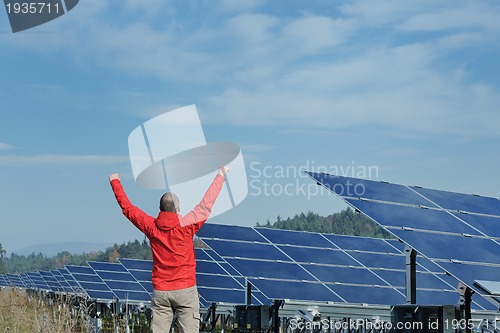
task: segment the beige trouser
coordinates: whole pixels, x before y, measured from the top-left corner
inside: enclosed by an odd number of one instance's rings
[[[170,291],[160,291],[154,290],[152,300],[152,310],[153,314],[152,321],[152,333],[168,333],[172,323],[173,317],[175,312],[177,316],[177,323],[180,333],[198,333],[200,321],[199,304],[199,298],[197,288],[198,287],[194,286],[189,288]]]

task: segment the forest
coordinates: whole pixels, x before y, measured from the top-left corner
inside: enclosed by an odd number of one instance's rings
[[[10,273],[17,274],[29,271],[37,271],[54,269],[69,265],[86,265],[86,261],[95,261],[116,262],[118,258],[152,259],[149,241],[145,238],[141,241],[137,240],[120,245],[116,244],[101,251],[82,254],[73,254],[66,251],[61,252],[55,256],[46,256],[42,254],[18,255],[13,253],[8,256],[0,243],[0,274]],[[256,223],[256,227],[262,227],[301,231],[306,231],[370,237],[391,238],[390,234],[361,214],[349,208],[323,217],[314,212],[301,213],[283,220],[279,215],[273,223],[268,220],[265,224]]]

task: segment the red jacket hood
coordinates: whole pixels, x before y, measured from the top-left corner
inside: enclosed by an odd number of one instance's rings
[[[160,230],[164,231],[168,231],[180,225],[180,217],[178,214],[171,212],[160,212],[156,220],[156,225]]]

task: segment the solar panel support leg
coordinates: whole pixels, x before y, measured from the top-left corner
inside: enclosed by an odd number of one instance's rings
[[[281,306],[283,302],[282,300],[273,300],[272,303],[272,332],[275,333],[279,333],[280,331],[280,322],[279,309]]]
[[[406,304],[416,304],[416,262],[417,252],[412,248],[406,245],[405,247],[406,263]]]
[[[247,280],[246,283],[246,288],[245,301],[246,305],[251,305],[252,303],[252,286],[250,282],[250,281]]]
[[[460,299],[458,304],[460,308],[462,317],[462,318],[466,324],[465,333],[471,333],[472,331],[470,325],[472,318],[471,313],[471,309],[472,295],[476,292],[470,288],[466,285],[460,282],[457,289],[460,294]]]

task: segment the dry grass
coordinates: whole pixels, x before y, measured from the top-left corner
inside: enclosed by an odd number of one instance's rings
[[[0,289],[0,333],[90,333],[94,332],[88,321],[88,316],[89,310],[83,302],[77,307],[74,306],[75,299],[58,297],[52,298],[48,298],[41,294],[28,294],[27,291],[8,288]]]

